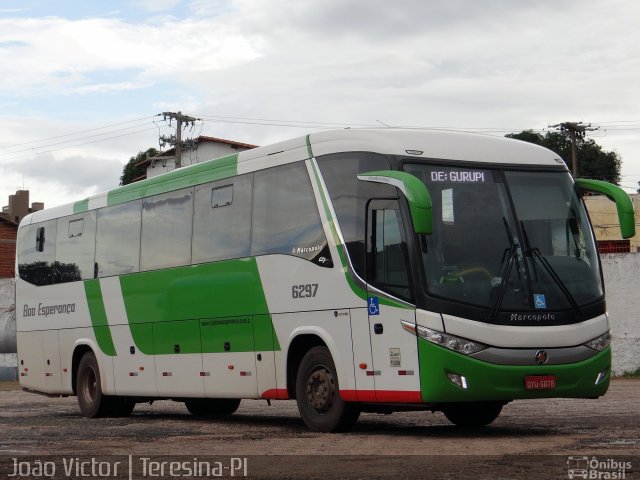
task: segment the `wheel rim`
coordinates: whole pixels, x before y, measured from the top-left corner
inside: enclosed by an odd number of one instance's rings
[[[90,403],[94,403],[97,393],[97,377],[94,368],[88,368],[86,373],[84,377],[83,388],[83,395],[86,400]]]
[[[306,389],[307,399],[310,406],[317,412],[323,414],[329,411],[334,402],[335,394],[335,385],[334,378],[330,370],[325,366],[319,366],[312,371],[308,377]]]

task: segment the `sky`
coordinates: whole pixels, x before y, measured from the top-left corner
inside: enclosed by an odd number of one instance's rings
[[[460,129],[498,135],[530,129],[542,131],[562,121],[582,121],[601,128],[589,135],[606,150],[615,150],[623,160],[621,184],[634,193],[640,180],[640,28],[640,3],[634,0],[541,0],[527,3],[508,0],[288,0],[112,0],[106,1],[0,0],[0,206],[8,204],[8,196],[20,188],[30,189],[31,199],[52,207],[117,187],[123,166],[132,155],[158,145],[158,137],[175,131],[158,113],[177,110],[201,119],[185,136],[207,135],[262,145],[328,128],[386,125]]]

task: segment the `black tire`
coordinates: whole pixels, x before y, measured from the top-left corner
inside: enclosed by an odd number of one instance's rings
[[[358,420],[360,411],[357,405],[346,402],[339,397],[339,385],[335,365],[328,348],[319,346],[311,349],[306,353],[301,362],[298,370],[296,382],[296,396],[298,408],[302,419],[309,429],[320,432],[337,432],[350,430]]]
[[[442,410],[448,420],[457,426],[464,427],[481,427],[491,424],[500,414],[504,404],[497,402],[469,402],[467,403],[459,403],[446,406]]]
[[[104,417],[110,415],[112,411],[112,403],[109,397],[103,395],[101,387],[101,378],[98,363],[94,353],[89,351],[85,353],[79,363],[76,382],[76,389],[79,407],[84,416],[90,418],[95,418]]]
[[[126,417],[130,416],[134,409],[136,404],[135,402],[126,397],[108,397],[112,404],[111,409],[109,416],[116,417]]]
[[[239,407],[241,400],[239,399],[209,399],[195,398],[191,399],[185,400],[185,406],[192,415],[200,417],[224,416],[233,414]]]

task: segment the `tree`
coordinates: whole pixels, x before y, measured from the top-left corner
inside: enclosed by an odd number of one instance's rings
[[[582,178],[590,178],[602,180],[618,184],[620,180],[621,165],[622,161],[619,155],[613,151],[606,152],[592,139],[576,139],[578,165],[578,176]],[[544,135],[530,130],[526,130],[519,133],[506,135],[506,137],[516,139],[543,146],[557,153],[571,169],[571,141],[567,136],[559,132],[548,132]]]
[[[154,148],[150,148],[145,151],[140,151],[136,156],[132,156],[126,165],[124,165],[122,174],[120,178],[120,185],[126,185],[132,182],[137,178],[145,174],[146,172],[146,165],[138,165],[149,157],[157,155],[160,152]]]

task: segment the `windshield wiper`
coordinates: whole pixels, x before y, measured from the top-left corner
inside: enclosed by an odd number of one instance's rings
[[[518,245],[514,242],[511,230],[505,217],[503,216],[502,218],[508,238],[510,246],[505,256],[503,254],[503,263],[506,257],[507,262],[502,269],[500,273],[501,282],[500,287],[489,309],[489,319],[493,318],[497,315],[507,290],[508,283],[513,265],[517,260],[517,253]]]
[[[554,281],[563,293],[571,305],[579,314],[582,318],[582,311],[575,299],[564,282],[558,275],[548,261],[543,255],[538,247],[531,247],[525,227],[522,221],[520,223],[523,234],[523,239],[526,249],[526,254],[531,256],[537,258]]]

